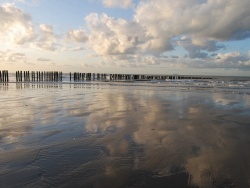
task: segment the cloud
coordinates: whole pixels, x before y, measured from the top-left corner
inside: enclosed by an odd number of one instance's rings
[[[23,12],[23,11],[12,4],[4,4],[0,5],[0,23],[1,27],[0,34],[0,40],[5,43],[11,43],[9,42],[16,44],[24,44],[29,42],[33,40],[36,36],[33,24],[32,23],[31,16]]]
[[[67,36],[66,36],[68,40],[73,42],[80,43],[86,42],[88,39],[88,37],[85,30],[75,29],[73,29],[67,32]]]
[[[123,19],[117,19],[109,17],[105,14],[100,15],[93,13],[86,17],[86,21],[90,31],[89,39],[89,43],[92,48],[100,55],[106,55],[127,54],[131,54],[135,53],[137,49],[137,45],[139,44],[142,35],[137,32],[141,30],[137,27],[139,27],[137,23],[128,21]]]
[[[167,32],[171,36],[175,36],[184,34],[188,34],[194,37],[201,37],[209,39],[225,40],[236,39],[241,39],[249,36],[250,22],[250,15],[248,9],[250,2],[243,0],[236,1],[232,0],[224,0],[220,1],[214,0],[201,1],[193,0],[185,0],[187,1],[177,0],[174,2],[170,0],[148,0],[144,1],[141,1],[137,8],[135,17],[137,21],[141,23],[148,28],[151,33],[155,35],[160,33],[163,31]]]
[[[111,61],[117,65],[126,66],[136,66],[155,65],[166,62],[172,60],[181,66],[196,67],[216,67],[248,69],[249,55],[242,54],[237,57],[228,57],[227,62],[222,61],[226,58],[220,51],[226,48],[221,42],[233,40],[242,40],[250,37],[250,15],[248,9],[250,5],[250,1],[242,0],[237,1],[233,0],[178,0],[174,1],[168,0],[143,0],[136,4],[131,0],[122,1],[112,0],[101,0],[106,7],[113,7],[128,8],[133,6],[134,14],[131,20],[122,19],[111,17],[106,14],[101,14],[91,13],[85,19],[88,29],[71,29],[66,33],[56,34],[52,25],[38,23],[34,23],[31,16],[20,9],[13,4],[4,4],[0,5],[0,22],[1,26],[0,35],[0,40],[3,45],[15,45],[31,47],[36,50],[59,51],[75,51],[87,49],[91,49],[104,61]],[[186,58],[172,58],[171,51],[181,47],[187,52]],[[169,60],[162,56],[164,52],[168,52]],[[186,62],[187,58],[192,60]]]
[[[209,0],[205,1],[189,0],[184,1],[178,0],[174,2],[170,0],[147,0],[145,1],[141,1],[136,9],[135,19],[154,40],[156,45],[160,44],[159,40],[164,44],[169,44],[174,37],[180,37],[184,35],[190,38],[192,45],[185,45],[184,47],[189,53],[190,58],[203,58],[207,57],[207,52],[215,51],[224,47],[217,44],[218,41],[235,40],[244,39],[250,37],[250,16],[248,8],[250,5],[250,1],[241,0],[237,2],[233,0],[221,0],[223,1]],[[162,52],[169,50],[166,48],[157,48]]]
[[[9,63],[9,64],[16,63],[27,63],[27,58],[25,54],[23,53],[16,52],[9,50],[5,50],[7,51],[0,51],[0,62]]]
[[[187,60],[189,59],[182,58],[174,60],[175,59],[159,59],[156,61],[161,61],[162,64],[165,64],[170,65],[174,67],[199,68],[209,68],[214,69],[218,68],[223,69],[236,69],[245,71],[249,71],[250,69],[250,58],[249,54],[245,54],[238,52],[227,52],[229,53],[224,53],[212,54],[211,56],[207,56],[204,59],[198,58]]]
[[[36,42],[35,41],[36,46],[42,49],[51,51],[55,51],[57,43],[56,43],[58,38],[57,35],[54,34],[53,27],[52,25],[42,24],[39,27],[39,36]]]
[[[43,58],[38,58],[37,61],[41,61],[46,62],[51,61],[51,59]]]
[[[115,56],[131,59],[131,54],[144,56],[146,54],[156,56],[162,55],[162,53],[173,50],[177,46],[183,47],[188,53],[188,57],[192,59],[207,59],[210,52],[215,52],[226,47],[219,42],[231,40],[241,40],[250,37],[250,16],[248,8],[250,5],[250,1],[241,0],[237,1],[231,0],[188,0],[184,1],[180,0],[173,1],[169,0],[146,0],[140,1],[135,9],[134,17],[132,20],[118,19],[110,17],[105,14],[100,15],[96,14],[91,14],[85,18],[90,32],[89,37],[89,44],[96,53],[104,57]],[[114,6],[117,1],[106,1],[106,3]],[[179,38],[181,42],[174,41]]]
[[[58,37],[54,33],[52,25],[40,24],[38,29],[36,25],[32,21],[31,16],[15,6],[14,4],[4,4],[0,6],[0,22],[1,26],[0,35],[0,41],[4,44],[13,45],[11,44],[18,45],[24,45],[35,46],[42,49],[46,50],[55,51],[57,43]]]
[[[86,50],[86,48],[81,46],[77,46],[75,47],[66,49],[69,51],[82,51]]]
[[[248,54],[243,54],[239,52],[231,52],[223,54],[220,53],[215,56],[215,63],[220,67],[231,68],[235,68],[243,70],[250,70],[250,55]]]
[[[146,101],[142,96],[138,97],[135,92],[128,95],[125,93],[103,93],[101,102],[93,104],[90,109],[93,113],[90,114],[85,126],[85,130],[90,133],[100,133],[104,136],[96,142],[106,148],[105,155],[107,158],[111,156],[117,158],[126,156],[126,159],[131,159],[129,163],[126,160],[126,164],[133,166],[133,170],[148,171],[153,172],[155,176],[167,177],[182,172],[190,174],[189,184],[194,186],[201,187],[209,187],[223,185],[227,183],[233,184],[237,187],[247,187],[250,174],[249,168],[245,164],[248,160],[250,153],[246,146],[249,141],[248,133],[242,129],[239,131],[239,126],[246,124],[249,118],[243,118],[241,112],[245,111],[240,104],[246,107],[245,100],[240,101],[233,97],[216,93],[207,96],[206,101],[198,100],[193,98],[196,94],[189,96],[185,95],[184,100],[179,100],[180,96],[165,92],[164,99],[158,96],[153,91],[149,91],[146,96],[151,99]],[[135,144],[140,147],[140,151],[133,152],[129,152],[131,148],[135,148]],[[86,111],[78,109],[74,114],[86,114]],[[235,169],[242,170],[243,176],[235,171]],[[229,111],[234,116],[225,116]],[[239,113],[232,113],[237,109]],[[132,159],[126,155],[133,155]],[[220,116],[226,117],[220,120]],[[238,145],[245,146],[239,148]],[[242,155],[247,155],[243,159]],[[219,119],[217,122],[213,119]],[[131,139],[124,139],[128,137]]]
[[[111,7],[127,8],[129,8],[133,6],[133,1],[131,0],[122,0],[124,1],[116,0],[102,0],[102,2],[104,5],[105,6],[110,8]]]

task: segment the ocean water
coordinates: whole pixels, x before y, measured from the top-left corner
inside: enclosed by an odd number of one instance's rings
[[[18,83],[0,84],[0,187],[241,187],[250,187],[250,91],[250,81],[246,78],[219,77],[212,80],[175,80],[139,82],[99,82],[95,81],[72,83],[65,81],[61,83]]]

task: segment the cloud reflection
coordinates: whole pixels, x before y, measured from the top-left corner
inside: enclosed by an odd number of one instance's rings
[[[146,177],[153,181],[158,178],[163,178],[162,184],[178,176],[174,183],[178,183],[180,174],[184,179],[184,183],[201,187],[234,187],[248,187],[250,176],[250,154],[248,150],[250,141],[249,117],[249,97],[242,95],[231,94],[166,91],[159,89],[153,90],[143,88],[136,90],[126,86],[126,90],[116,86],[112,90],[105,88],[67,88],[41,89],[30,89],[28,94],[25,89],[17,90],[9,87],[8,95],[2,95],[2,106],[0,116],[0,139],[1,147],[5,145],[12,145],[18,148],[26,147],[22,155],[47,172],[42,174],[63,183],[75,183],[79,181],[79,185],[102,187],[120,187],[125,185],[130,186],[136,180],[136,186],[143,186],[147,181],[142,177]],[[51,165],[63,170],[50,172],[50,161],[54,161]],[[38,147],[29,148],[37,138],[39,140]],[[34,152],[32,159],[28,157],[30,150]],[[21,159],[13,154],[14,159],[21,163]],[[55,146],[50,145],[50,135]],[[2,157],[2,161],[9,161],[7,157]],[[63,166],[58,166],[57,161],[61,162]],[[45,131],[40,136],[38,131]],[[62,132],[62,136],[56,136]],[[74,178],[79,178],[76,182]]]
[[[250,141],[248,136],[250,131],[247,125],[249,121],[249,117],[242,118],[241,107],[249,110],[249,106],[245,104],[245,97],[240,95],[208,94],[182,93],[166,92],[161,95],[154,93],[147,96],[147,91],[139,94],[135,91],[130,93],[122,92],[117,92],[114,94],[108,92],[101,96],[99,102],[92,105],[92,109],[102,108],[101,110],[93,111],[86,126],[86,131],[94,133],[98,132],[105,135],[98,141],[107,148],[106,155],[114,157],[132,157],[131,165],[133,169],[150,171],[162,176],[168,176],[184,172],[190,173],[190,181],[189,183],[200,187],[225,186],[235,185],[238,187],[245,187],[249,186],[250,173],[249,168],[249,162],[250,154],[247,148]]]

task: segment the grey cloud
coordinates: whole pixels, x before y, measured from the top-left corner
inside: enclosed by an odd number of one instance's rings
[[[170,57],[176,59],[180,57],[173,55]]]
[[[207,58],[208,54],[207,52],[214,52],[220,49],[225,48],[225,46],[221,44],[218,44],[216,41],[212,40],[196,39],[192,40],[191,38],[185,37],[185,39],[180,39],[177,44],[185,48],[189,54],[189,58],[193,59],[198,58]]]
[[[73,51],[82,51],[87,49],[84,47],[79,46],[71,49],[69,50]]]
[[[27,58],[25,54],[23,53],[19,53],[8,50],[4,51],[0,51],[0,58],[1,62],[10,63],[15,63],[13,62],[22,63],[27,63]]]
[[[243,39],[250,38],[250,31],[248,30],[246,31],[239,31],[235,32],[231,38],[233,40],[242,40]]]
[[[217,56],[217,53],[214,53],[209,56],[213,57]]]
[[[191,47],[187,49],[189,53],[189,58],[193,59],[196,58],[205,58],[209,55],[205,52],[200,51],[202,50],[195,48],[197,47]]]
[[[208,55],[209,54],[204,54],[204,57],[201,57],[203,52],[198,50],[197,53],[193,50],[190,54],[183,57],[175,58],[168,58],[160,56],[152,56],[154,57],[154,61],[156,62],[167,67],[197,68],[223,69],[235,69],[245,71],[249,71],[250,69],[250,53],[246,54],[238,52],[220,53]]]
[[[246,54],[244,54],[237,52],[229,52],[231,53],[219,54],[221,53],[208,57],[206,58],[208,59],[197,59],[191,60],[187,62],[183,63],[184,62],[180,62],[178,63],[183,65],[181,66],[184,66],[192,68],[213,68],[232,69],[236,69],[245,71],[249,71],[250,69],[250,56]]]
[[[42,61],[46,62],[51,61],[51,59],[43,58],[38,58],[37,61]]]

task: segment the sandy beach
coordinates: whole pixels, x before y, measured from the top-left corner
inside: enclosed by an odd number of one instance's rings
[[[86,84],[16,84],[0,85],[0,187],[141,187],[250,187],[250,123],[250,95],[236,93],[214,92],[143,86]]]

